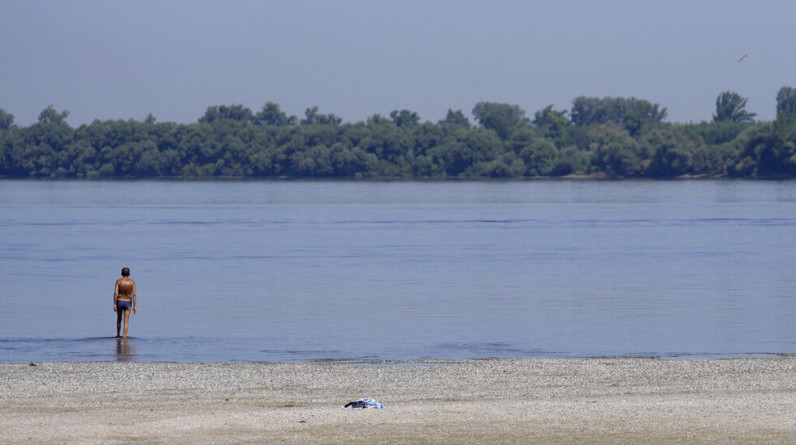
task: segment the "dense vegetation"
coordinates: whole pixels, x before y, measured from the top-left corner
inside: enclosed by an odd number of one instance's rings
[[[14,116],[0,109],[0,176],[9,177],[79,178],[146,177],[493,178],[586,175],[621,177],[672,178],[681,176],[796,177],[796,89],[784,86],[777,95],[777,118],[772,122],[754,122],[755,114],[745,111],[746,99],[729,90],[718,97],[713,121],[687,124],[665,122],[667,109],[637,98],[601,98],[577,97],[570,110],[556,110],[551,106],[536,112],[531,120],[517,104],[481,102],[473,107],[474,124],[460,111],[449,110],[445,119],[436,123],[422,122],[416,112],[394,110],[387,117],[377,114],[363,122],[345,123],[333,114],[319,113],[317,106],[306,110],[304,118],[286,115],[277,104],[267,102],[257,114],[242,105],[211,106],[195,124],[159,123],[151,115],[142,121],[129,120],[99,121],[73,129],[65,120],[69,112],[58,112],[51,106],[41,112],[37,123],[24,128],[13,124]]]

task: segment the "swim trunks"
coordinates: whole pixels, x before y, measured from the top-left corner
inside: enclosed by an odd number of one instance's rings
[[[130,301],[117,300],[117,308],[122,310],[126,309],[130,309],[132,305],[132,302]]]

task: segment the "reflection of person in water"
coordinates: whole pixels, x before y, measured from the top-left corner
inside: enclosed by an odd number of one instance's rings
[[[124,337],[126,340],[128,331],[130,312],[136,313],[136,285],[134,281],[129,278],[130,272],[129,268],[126,267],[121,270],[122,278],[118,279],[115,284],[113,309],[117,314],[117,333],[116,338],[120,337],[122,319],[124,319]]]
[[[117,338],[116,349],[116,360],[120,362],[130,362],[135,360],[135,347],[130,344],[128,339],[126,337],[125,339]]]

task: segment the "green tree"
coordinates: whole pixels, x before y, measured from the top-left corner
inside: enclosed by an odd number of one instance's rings
[[[51,105],[40,113],[39,120],[36,124],[18,130],[18,137],[13,138],[10,145],[6,149],[6,164],[10,174],[17,176],[46,177],[57,177],[66,175],[69,162],[69,154],[68,147],[72,142],[74,135],[74,131],[64,119],[69,115],[68,111],[58,112]]]
[[[699,123],[691,123],[683,125],[683,130],[690,139],[699,140],[707,144],[714,145],[724,144],[733,140],[739,136],[747,127],[753,124],[749,122],[732,122],[728,121],[714,122],[708,122],[704,121]]]
[[[0,130],[6,130],[10,129],[13,124],[14,116],[2,109],[0,109]]]
[[[773,144],[779,147],[781,163],[781,172],[790,175],[796,174],[796,114],[787,113],[783,113],[775,119],[773,126]]]
[[[326,114],[322,114],[318,113],[318,106],[313,106],[315,107],[305,109],[305,117],[300,122],[301,125],[329,125],[336,126],[342,124],[342,118],[339,117],[332,113]]]
[[[357,146],[366,153],[375,155],[377,159],[376,174],[391,177],[399,177],[410,174],[413,144],[414,142],[407,128],[399,128],[390,120],[377,114],[368,119],[366,126],[368,134],[360,140]]]
[[[445,141],[447,137],[445,130],[441,127],[428,122],[415,126],[410,129],[410,136],[414,142],[412,151],[415,156],[421,155],[425,155],[430,149],[439,145]]]
[[[451,177],[456,177],[464,174],[464,172],[474,164],[477,155],[463,142],[453,140],[449,140],[429,151],[429,155],[432,160],[431,164],[438,166],[444,172],[444,176]],[[431,166],[426,166],[431,170]]]
[[[418,125],[420,118],[416,112],[412,112],[408,110],[395,110],[390,113],[390,117],[393,123],[398,127],[410,127]]]
[[[482,128],[476,127],[457,133],[457,139],[465,144],[466,152],[469,153],[469,161],[470,165],[498,158],[504,151],[504,146],[503,141],[499,138],[495,132]]]
[[[796,115],[781,113],[773,123],[767,126],[765,131],[756,138],[752,139],[748,145],[745,154],[756,159],[757,163],[756,175],[765,177],[774,176],[778,177],[796,174]]]
[[[260,111],[255,115],[255,123],[259,125],[278,126],[291,126],[296,124],[297,118],[294,116],[289,116],[281,110],[278,104],[271,102],[266,102]]]
[[[616,117],[614,122],[622,123],[625,128],[634,136],[638,136],[642,134],[647,130],[654,127],[663,122],[667,115],[667,109],[656,104],[653,104],[648,101],[634,98],[625,99],[619,98],[616,107],[619,108],[621,117]]]
[[[738,152],[732,144],[725,144],[715,145],[703,144],[696,147],[692,156],[692,172],[697,175],[726,176],[729,174],[729,167],[737,162]]]
[[[591,162],[590,152],[579,150],[576,146],[572,145],[560,149],[555,164],[550,172],[550,176],[563,176],[572,174],[585,173]]]
[[[320,114],[317,107],[307,108],[300,123],[269,101],[257,115],[239,105],[209,107],[203,117],[193,124],[158,123],[150,113],[143,121],[127,120],[96,121],[73,130],[66,121],[68,111],[59,112],[51,106],[41,112],[38,122],[25,128],[14,125],[12,116],[0,109],[0,174],[7,176],[100,178],[105,177],[215,176],[360,177],[482,177],[553,176],[601,171],[612,177],[673,177],[687,174],[756,177],[796,177],[796,91],[784,86],[777,96],[778,115],[774,122],[749,122],[744,99],[729,91],[719,97],[715,121],[684,125],[663,123],[666,109],[635,98],[576,98],[570,116],[549,106],[535,113],[532,124],[517,105],[481,102],[472,110],[478,125],[473,127],[461,111],[448,110],[445,120],[421,123],[417,113],[396,109],[387,117],[375,114],[363,122],[344,124],[333,114]]]
[[[537,132],[531,127],[523,127],[514,131],[510,140],[506,141],[504,145],[512,154],[516,155],[517,159],[522,161],[525,169],[516,176],[548,176],[554,168],[557,155],[557,150],[552,140],[539,136]]]
[[[768,149],[771,137],[771,124],[760,122],[749,127],[740,134],[732,143],[738,146],[738,154],[737,158],[733,164],[729,166],[728,173],[733,176],[750,177],[757,177],[759,173],[759,162],[761,158],[766,162],[773,157],[765,153]]]
[[[778,115],[781,114],[796,115],[796,89],[789,87],[782,87],[779,91],[776,98],[777,106],[776,110]]]
[[[638,142],[632,138],[627,130],[615,124],[610,123],[595,127],[592,133],[592,142],[589,149],[593,153],[592,162],[592,168],[596,171],[602,171],[612,177],[629,177],[638,176],[643,172],[644,168],[640,154],[640,148]]]
[[[445,127],[451,126],[452,127],[460,127],[469,128],[471,125],[468,119],[461,110],[454,111],[449,108],[445,119],[438,122],[439,125]]]
[[[54,109],[53,105],[49,105],[46,109],[42,110],[38,118],[38,123],[50,123],[59,124],[64,123],[66,118],[69,114],[69,111],[58,112]]]
[[[529,121],[525,116],[525,111],[517,105],[512,105],[503,103],[485,102],[478,102],[473,109],[472,113],[476,120],[485,128],[494,131],[502,139],[507,139],[513,130],[521,126],[528,125]]]
[[[526,171],[522,173],[528,176],[547,176],[551,174],[555,168],[558,151],[553,143],[549,139],[539,138],[534,140],[529,144],[523,147],[519,154],[519,158],[523,161]]]
[[[691,173],[693,169],[693,155],[695,148],[684,132],[681,125],[673,125],[663,129],[655,129],[646,137],[644,142],[652,147],[654,154],[646,171],[650,177],[669,178]]]
[[[570,123],[569,119],[566,116],[567,110],[555,111],[552,104],[542,110],[535,113],[533,124],[540,129],[544,137],[555,140],[560,140],[563,136]]]
[[[713,116],[713,122],[750,122],[754,121],[755,113],[750,113],[745,110],[747,99],[732,91],[724,91],[716,98],[716,112]]]
[[[388,119],[380,114],[376,113],[368,118],[366,123],[370,126],[377,125],[381,125],[394,123],[389,119]]]
[[[290,131],[291,127],[270,127],[266,128],[259,128],[252,138],[249,142],[252,148],[248,156],[248,162],[252,170],[252,175],[260,177],[272,177],[281,176],[286,173],[286,169],[287,157],[284,150],[284,146],[279,143],[282,136],[276,134]]]
[[[519,177],[525,174],[526,168],[525,163],[512,152],[503,153],[499,158],[488,161],[484,161],[477,164],[471,169],[473,176],[496,178],[502,178]]]
[[[13,139],[9,131],[4,130],[0,130],[0,175],[7,175],[10,173],[11,165],[10,155],[12,144],[13,146],[12,139]]]
[[[616,98],[608,97],[600,99],[580,96],[573,100],[573,106],[570,113],[570,118],[573,124],[579,126],[601,125],[610,122],[623,125],[632,135],[640,134],[645,127],[662,122],[666,117],[668,111],[665,107],[661,108],[658,104],[653,104],[645,100],[634,98]]]
[[[570,118],[573,124],[579,126],[597,125],[605,123],[609,121],[609,114],[605,99],[590,97],[580,96],[573,99],[573,105],[570,112]]]
[[[231,120],[247,122],[255,122],[255,117],[250,109],[241,105],[232,105],[228,106],[222,105],[208,107],[203,117],[199,119],[199,123],[211,123],[217,120],[227,119]]]

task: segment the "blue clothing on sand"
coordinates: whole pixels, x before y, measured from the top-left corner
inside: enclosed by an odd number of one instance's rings
[[[383,405],[380,403],[370,398],[365,398],[352,402],[347,403],[344,408],[370,408],[383,409]]]

